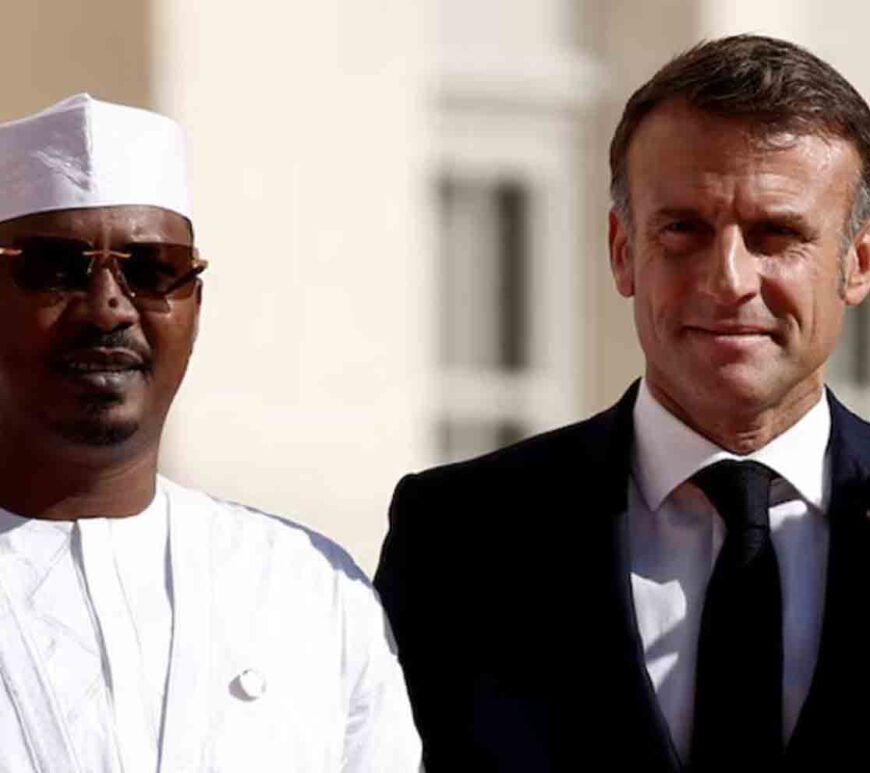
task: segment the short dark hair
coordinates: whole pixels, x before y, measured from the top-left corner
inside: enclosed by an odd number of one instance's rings
[[[640,123],[657,106],[672,99],[683,99],[691,106],[707,112],[745,120],[755,127],[762,138],[785,132],[843,138],[854,146],[860,158],[861,170],[846,231],[849,241],[870,216],[870,108],[853,86],[830,65],[796,44],[764,36],[744,34],[704,42],[679,55],[663,67],[631,96],[626,105],[610,145],[611,195],[615,209],[626,222],[630,219],[627,171],[627,155],[630,142]]]

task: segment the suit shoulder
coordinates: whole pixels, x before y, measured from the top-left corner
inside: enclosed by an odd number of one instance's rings
[[[831,414],[831,437],[836,456],[841,462],[848,460],[857,467],[863,477],[870,477],[870,424],[840,403],[829,389],[828,396]]]
[[[855,413],[838,400],[832,392],[828,389],[828,398],[830,405],[833,423],[852,441],[865,447],[870,447],[870,423]]]
[[[511,480],[557,471],[568,465],[576,468],[579,474],[589,461],[598,457],[604,446],[613,442],[616,433],[618,405],[584,420],[535,435],[508,446],[474,458],[439,466],[407,476],[400,483],[399,489],[416,487],[437,488],[471,482],[483,482],[490,478],[496,479],[501,485],[509,484]]]

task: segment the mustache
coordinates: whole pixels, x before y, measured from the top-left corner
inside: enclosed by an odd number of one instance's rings
[[[128,330],[103,331],[96,327],[90,326],[81,329],[67,339],[56,343],[51,349],[49,356],[50,363],[60,364],[65,356],[73,352],[98,348],[126,350],[135,354],[141,359],[145,368],[150,370],[152,359],[152,353],[150,347]]]

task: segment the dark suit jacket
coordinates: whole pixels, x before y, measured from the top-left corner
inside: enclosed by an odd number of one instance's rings
[[[390,512],[390,527],[375,580],[394,629],[429,773],[445,771],[615,771],[671,772],[681,770],[645,668],[631,595],[625,516],[633,430],[632,410],[638,388],[635,383],[615,407],[578,424],[552,431],[480,458],[405,477],[397,487]],[[870,474],[870,427],[832,399],[832,489],[830,554],[820,652],[811,689],[786,754],[787,771],[870,771],[870,528],[867,481]]]

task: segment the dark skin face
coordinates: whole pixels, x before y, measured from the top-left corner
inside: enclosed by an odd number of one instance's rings
[[[201,298],[201,285],[168,299],[160,308],[145,308],[129,299],[107,264],[94,269],[87,291],[58,295],[35,294],[21,290],[12,281],[9,259],[0,256],[0,461],[6,471],[0,482],[0,506],[29,517],[58,518],[134,514],[145,507],[153,494],[159,441],[166,414],[184,375],[196,335]],[[188,221],[180,215],[157,207],[119,206],[42,213],[0,223],[0,246],[31,236],[65,237],[88,242],[96,248],[115,248],[134,241],[191,244],[192,236]]]

